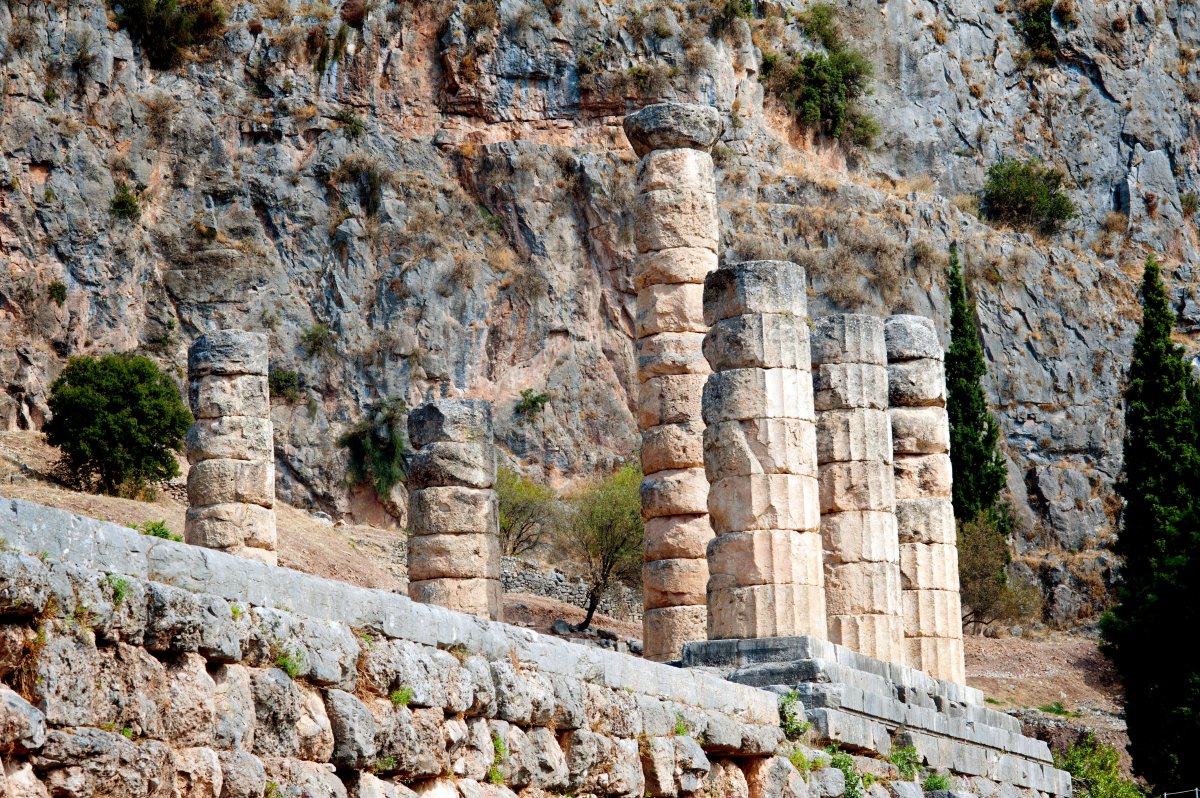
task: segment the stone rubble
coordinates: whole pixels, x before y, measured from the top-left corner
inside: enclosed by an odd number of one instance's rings
[[[887,377],[883,320],[876,316],[847,314],[818,318],[811,333],[811,350],[814,373],[816,417],[816,458],[819,465],[821,532],[824,543],[825,595],[828,619],[828,639],[862,653],[889,662],[905,663],[899,552],[896,527],[896,489],[893,475],[891,435],[887,414]]]
[[[951,495],[950,436],[945,404],[946,396],[944,356],[932,321],[921,316],[896,315],[886,318],[885,329],[888,363],[889,409],[895,469],[902,597],[908,664],[941,679],[964,683],[965,675],[956,531]]]
[[[268,343],[265,334],[221,329],[195,339],[188,351],[188,394],[195,421],[187,436],[187,456],[191,465],[187,479],[188,508],[185,519],[185,540],[190,544],[223,550],[273,565],[277,563],[277,538],[274,505],[274,447],[268,383]]]
[[[408,434],[415,451],[408,464],[409,512],[410,535],[408,543],[409,596],[416,601],[432,604],[494,620],[502,620],[498,503],[495,490],[496,462],[490,402],[478,399],[446,399],[425,403],[408,413]]]
[[[712,535],[707,518],[708,483],[705,479],[698,392],[709,369],[700,347],[707,328],[702,305],[704,277],[716,268],[719,237],[711,147],[723,131],[723,121],[714,107],[660,102],[624,117],[625,134],[639,157],[633,213],[637,259],[635,267],[637,376],[640,384],[638,421],[642,436],[642,513],[646,523],[643,573],[645,657],[658,661],[677,659],[685,642],[705,639],[706,617],[705,585],[709,575],[704,549]]]
[[[704,352],[714,372],[705,385],[702,408],[704,424],[703,444],[709,515],[716,536],[708,545],[708,639],[754,638],[810,634],[825,637],[826,629],[812,388],[810,373],[805,271],[799,266],[788,262],[754,261],[724,267],[705,278],[703,315],[711,327],[704,341]]]

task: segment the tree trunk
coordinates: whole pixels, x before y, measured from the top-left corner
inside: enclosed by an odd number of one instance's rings
[[[592,621],[597,608],[604,592],[593,589],[589,592],[588,605],[585,617],[581,623],[572,627],[573,631],[578,632],[582,632],[588,629]]]

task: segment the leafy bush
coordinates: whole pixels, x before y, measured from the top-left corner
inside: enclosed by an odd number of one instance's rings
[[[896,767],[902,779],[910,781],[915,778],[921,757],[913,746],[899,746],[893,748],[886,760]]]
[[[857,769],[853,756],[842,750],[835,743],[825,749],[830,755],[830,767],[843,771],[845,786],[841,798],[863,798],[863,785],[862,778]]]
[[[514,413],[521,416],[533,415],[542,412],[550,397],[548,393],[538,393],[531,389],[523,389],[520,394],[520,398],[514,407]]]
[[[115,217],[127,219],[137,219],[140,215],[140,202],[135,192],[126,183],[119,183],[115,195],[111,202],[110,211]]]
[[[982,209],[987,218],[1021,229],[1051,235],[1058,232],[1064,223],[1078,216],[1075,206],[1063,189],[1064,173],[1033,160],[1023,161],[1005,159],[989,167],[983,195]]]
[[[60,307],[64,304],[67,293],[67,288],[64,282],[56,280],[49,284],[47,291],[49,297]]]
[[[1055,767],[1071,773],[1078,798],[1142,798],[1145,794],[1136,783],[1124,777],[1120,768],[1118,751],[1097,741],[1090,733],[1085,742],[1072,744],[1065,753],[1054,753]]]
[[[144,522],[140,525],[135,524],[130,527],[136,530],[141,534],[157,538],[179,542],[183,542],[183,537],[171,531],[164,521],[148,521]]]
[[[154,69],[165,69],[178,65],[190,48],[207,44],[221,34],[225,20],[225,12],[219,0],[120,0],[111,4],[121,8],[116,17],[118,23],[142,49],[144,55]]]
[[[788,740],[797,740],[810,729],[810,724],[801,719],[803,715],[801,701],[798,691],[793,689],[781,697],[779,703],[780,726]]]
[[[306,355],[311,358],[331,356],[336,354],[333,334],[327,326],[320,324],[314,324],[301,335],[300,343]]]
[[[1041,614],[1042,594],[1036,585],[1023,580],[1010,579],[1007,570],[1011,557],[1008,541],[1012,528],[1011,509],[1004,503],[992,509],[982,511],[972,521],[958,522],[957,529],[961,597],[964,623],[973,624],[977,632],[989,624],[999,621],[1012,622],[1027,620]]]
[[[537,549],[554,527],[560,515],[556,493],[547,486],[521,476],[517,471],[501,466],[497,471],[496,484],[499,506],[499,533],[502,550],[506,556],[517,556]]]
[[[404,481],[406,474],[405,459],[407,452],[403,428],[407,407],[402,400],[392,399],[339,437],[338,446],[347,449],[349,455],[348,476],[350,483],[355,485],[370,484],[380,499],[385,499],[396,485]]]
[[[268,381],[269,387],[269,395],[273,398],[279,398],[289,404],[294,404],[300,397],[300,382],[298,373],[294,370],[278,369],[272,369],[269,373]]]
[[[927,775],[922,785],[922,789],[926,792],[948,790],[952,788],[951,780],[948,774],[935,772]]]
[[[193,420],[176,387],[154,362],[144,357],[109,355],[97,359],[90,357],[74,357],[52,385],[49,401],[51,416],[44,429],[49,443],[61,450],[60,472],[65,482],[76,488],[115,494],[124,485],[162,481],[180,474],[173,452],[183,451],[184,437]]]
[[[1045,63],[1053,63],[1057,60],[1058,44],[1054,35],[1052,21],[1054,0],[1021,0],[1018,9],[1019,17],[1014,26],[1024,41],[1029,57]]]
[[[842,43],[840,31],[837,22],[837,9],[830,3],[817,3],[798,15],[798,19],[806,35],[810,38],[819,42],[829,51],[840,49]]]

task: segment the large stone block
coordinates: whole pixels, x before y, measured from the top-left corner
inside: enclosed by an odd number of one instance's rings
[[[892,406],[901,407],[944,406],[946,401],[946,390],[944,366],[941,361],[927,359],[893,363],[887,366],[888,378],[889,402]]]
[[[702,468],[664,470],[646,475],[642,481],[640,489],[642,516],[647,520],[662,516],[703,514],[707,510],[709,485]]]
[[[821,514],[861,510],[873,510],[894,512],[896,497],[896,488],[891,465],[877,461],[829,462],[819,467],[820,499],[820,510]]]
[[[869,656],[886,661],[906,664],[906,653],[902,618],[898,615],[829,615],[828,622],[829,640]]]
[[[965,676],[963,642],[960,638],[920,638],[910,637],[905,640],[905,645],[909,666],[919,669],[938,679],[964,684]]]
[[[707,426],[703,433],[703,459],[708,478],[713,481],[732,476],[744,476],[754,474],[794,474],[812,476],[817,475],[815,432],[815,424],[808,420],[788,418],[762,418],[742,421],[726,421]]]
[[[415,601],[439,606],[456,611],[494,620],[503,620],[502,605],[503,590],[499,580],[491,579],[462,579],[443,578],[424,581],[411,581],[408,588],[409,597]]]
[[[888,412],[891,424],[892,444],[894,452],[908,454],[933,454],[949,452],[950,438],[948,418],[944,407],[930,406],[926,407],[891,408]]]
[[[257,540],[275,540],[275,515],[273,510],[256,505],[241,503],[223,503],[188,507],[185,520],[185,541],[190,544],[211,548],[228,548],[246,545],[247,539],[253,537]]]
[[[646,659],[660,662],[679,659],[684,643],[706,640],[707,630],[707,606],[703,603],[692,606],[679,606],[647,609],[643,616],[643,654]]]
[[[500,548],[498,536],[487,534],[435,534],[410,536],[408,540],[408,575],[410,580],[417,581],[441,578],[453,578],[470,579],[477,578],[500,579]]]
[[[821,519],[821,534],[823,538],[826,556],[831,563],[868,562],[885,562],[894,564],[899,561],[899,549],[896,530],[896,518],[892,513],[884,511],[849,511],[824,514]]]
[[[815,409],[823,411],[828,410],[865,408],[886,410],[888,406],[888,394],[887,371],[883,366],[853,363],[836,363],[815,365],[812,372]]]
[[[677,515],[653,518],[645,522],[644,539],[644,558],[648,561],[677,558],[695,559],[704,557],[709,542],[714,536],[707,514],[701,515]]]
[[[410,491],[409,496],[409,525],[414,535],[431,534],[496,534],[498,529],[498,503],[495,491],[458,487],[436,487]]]
[[[708,596],[708,638],[714,640],[810,635],[826,638],[826,621],[824,595],[819,586],[795,584],[775,584],[711,591]]]
[[[495,481],[496,465],[495,446],[489,441],[465,442],[439,441],[429,443],[414,453],[409,460],[407,472],[407,483],[415,488],[444,487],[463,487],[481,489],[491,488]]]
[[[195,418],[220,418],[224,416],[251,416],[266,417],[270,415],[270,405],[267,376],[258,375],[245,375],[225,376],[210,375],[189,382],[189,402]]]
[[[959,576],[957,546],[953,544],[904,543],[899,546],[899,560],[903,588],[907,590],[944,590],[957,592],[959,588]]]
[[[717,253],[707,248],[695,247],[680,247],[640,254],[635,261],[633,277],[635,289],[639,291],[649,286],[661,284],[703,283],[705,276],[718,268],[718,258]]]
[[[811,335],[812,361],[814,365],[834,363],[857,363],[883,366],[887,364],[883,319],[877,316],[862,314],[839,314],[815,319]]]
[[[956,544],[956,530],[952,503],[949,498],[935,498],[933,499],[898,499],[896,509],[898,537],[901,543]]]
[[[886,411],[868,408],[824,410],[817,414],[816,431],[817,462],[821,464],[851,461],[872,461],[891,463],[893,447],[889,417]]]
[[[643,429],[666,424],[684,424],[698,422],[702,416],[702,398],[708,374],[688,374],[653,378],[640,383],[638,391],[638,426]]]
[[[273,460],[273,430],[270,418],[242,416],[227,416],[216,419],[197,419],[187,433],[186,445],[189,462],[193,464],[209,459]]]
[[[187,490],[189,505],[218,504],[233,502],[254,504],[269,508],[274,505],[274,463],[268,460],[209,459],[199,462],[190,468],[187,478]]]
[[[950,638],[956,634],[961,635],[962,623],[960,596],[957,590],[952,591],[936,590],[905,590],[902,599],[905,634],[909,637],[937,637]]]
[[[652,473],[670,469],[704,467],[703,434],[698,418],[695,424],[667,424],[650,427],[642,432],[642,444],[640,457],[643,473]]]
[[[896,562],[860,562],[826,566],[824,575],[827,610],[830,615],[902,615],[902,605],[899,568]]]
[[[711,192],[669,189],[640,192],[635,196],[633,209],[635,243],[639,252],[656,251],[679,247],[696,247],[717,251],[719,237],[715,195]]]
[[[705,332],[708,326],[703,322],[702,303],[703,286],[695,283],[650,285],[639,290],[637,295],[635,324],[637,337],[641,338],[662,333]]]
[[[670,189],[715,193],[715,184],[713,162],[710,154],[700,150],[685,148],[672,148],[650,152],[643,157],[637,166],[636,185],[639,192]]]
[[[785,314],[770,313],[741,315],[717,321],[704,338],[703,353],[713,370],[718,371],[735,368],[790,368],[810,370],[809,333],[806,318]]]
[[[644,563],[642,573],[644,604],[645,608],[656,608],[704,604],[708,577],[708,564],[704,558],[694,559],[675,558],[658,560]]]
[[[952,487],[952,469],[949,454],[931,454],[929,455],[895,455],[893,464],[895,479],[895,492],[897,500],[903,500],[937,498],[950,498]]]
[[[817,532],[802,532],[791,530],[753,530],[755,531],[727,533],[714,538],[708,545],[709,578],[708,589],[712,591],[766,584],[802,584],[820,586],[822,582],[822,538]]]
[[[713,483],[709,491],[707,504],[711,524],[716,534],[761,529],[817,530],[820,523],[817,480],[808,476],[781,474],[756,474],[752,475],[725,478]]]
[[[188,365],[189,379],[196,379],[210,374],[229,375],[251,374],[267,375],[269,347],[266,334],[236,330],[220,330],[208,333],[194,340],[188,350]]]
[[[745,315],[780,314],[802,323],[807,319],[807,287],[805,270],[797,264],[784,261],[747,261],[722,267],[705,277],[704,302],[705,321],[711,325],[723,320]]]
[[[436,442],[477,443],[489,443],[493,440],[492,407],[490,402],[480,399],[442,399],[423,404],[410,411],[407,421],[410,444],[419,449]]]
[[[921,316],[900,314],[889,316],[885,319],[885,338],[888,362],[894,362],[921,359],[931,359],[942,360],[944,355],[933,320]]]
[[[623,122],[624,132],[635,152],[640,158],[655,150],[684,148],[708,151],[724,132],[724,120],[717,109],[710,106],[672,102],[663,102],[646,106],[626,116]]]
[[[714,424],[725,421],[765,418],[796,418],[814,421],[813,396],[813,384],[810,373],[797,369],[733,369],[714,373],[705,384],[702,403],[702,416],[706,424]]]
[[[651,378],[673,375],[700,374],[707,374],[711,371],[702,353],[703,332],[682,332],[680,333],[662,333],[638,339],[636,343],[638,378],[643,382]]]

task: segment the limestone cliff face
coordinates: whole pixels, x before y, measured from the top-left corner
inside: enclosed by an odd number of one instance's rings
[[[1118,508],[1110,485],[1120,469],[1121,381],[1137,318],[1136,282],[1145,253],[1157,250],[1167,262],[1184,334],[1200,328],[1195,228],[1181,198],[1198,184],[1195,97],[1200,6],[1181,2],[1059,2],[1054,27],[1063,54],[1054,65],[1021,65],[1021,40],[1003,3],[847,0],[838,3],[846,36],[870,55],[878,74],[867,106],[884,128],[877,148],[851,153],[796,129],[758,82],[761,48],[811,47],[789,15],[804,2],[760,3],[760,20],[736,20],[717,36],[709,23],[720,3],[375,2],[361,22],[339,3],[232,2],[225,35],[175,71],[153,70],[101,2],[0,2],[0,237],[0,424],[36,428],[45,419],[47,387],[69,355],[140,350],[183,374],[187,342],[204,330],[233,325],[270,333],[272,368],[298,371],[304,388],[298,402],[273,405],[280,497],[298,505],[385,518],[378,503],[346,487],[336,435],[386,400],[468,395],[496,401],[496,440],[521,465],[559,483],[606,468],[635,451],[631,200],[634,158],[619,128],[624,112],[661,97],[713,103],[729,120],[717,157],[725,258],[788,257],[809,267],[813,314],[839,310],[906,311],[932,316],[945,334],[944,252],[952,239],[966,252],[990,366],[988,389],[1005,431],[1012,486],[1026,525],[1017,548],[1047,584],[1052,619],[1067,624],[1095,609],[1114,564],[1104,549]],[[1082,215],[1066,234],[1044,241],[992,228],[964,211],[990,163],[1003,156],[1037,156],[1066,170]],[[138,192],[141,215],[127,220],[109,212],[120,183]],[[528,418],[513,411],[524,387],[551,395],[544,412]],[[47,292],[56,280],[68,289],[61,306]]]

